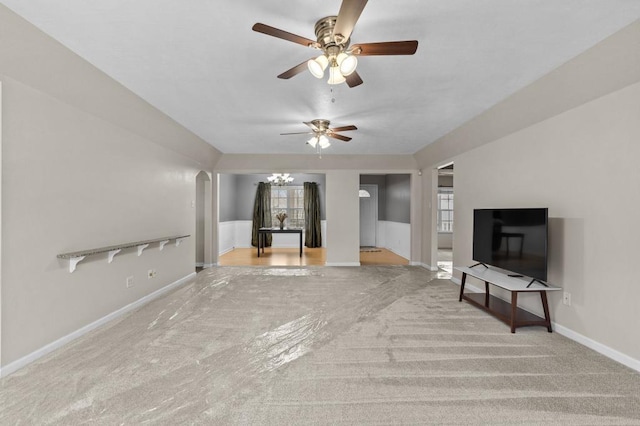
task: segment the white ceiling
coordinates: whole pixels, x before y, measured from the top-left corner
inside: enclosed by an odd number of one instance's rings
[[[287,81],[275,76],[318,53],[303,46],[251,31],[252,24],[259,22],[315,40],[313,26],[320,17],[337,14],[342,0],[191,0],[187,2],[175,0],[0,0],[0,1],[224,153],[286,153],[311,154],[314,150],[305,144],[305,136],[279,136],[284,132],[306,131],[302,122],[317,118],[331,119],[332,126],[356,125],[360,130],[344,133],[354,139],[348,143],[335,141],[325,154],[412,154],[640,17],[640,0],[417,0],[369,1],[352,33],[352,43],[417,39],[420,43],[415,56],[361,57],[357,69],[365,84],[357,87],[331,86],[305,72]]]

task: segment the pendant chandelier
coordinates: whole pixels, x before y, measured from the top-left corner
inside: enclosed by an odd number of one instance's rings
[[[295,179],[289,175],[291,174],[289,173],[273,173],[271,177],[270,175],[267,179],[272,185],[279,186],[283,186],[293,181]]]

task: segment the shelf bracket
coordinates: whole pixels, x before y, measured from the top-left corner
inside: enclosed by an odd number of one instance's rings
[[[170,240],[164,240],[159,242],[159,250],[162,251],[164,247]]]
[[[187,238],[177,238],[175,242],[176,247],[179,246],[182,241],[186,239]]]
[[[143,245],[138,245],[137,248],[138,256],[141,256],[142,253],[144,249],[145,249],[150,245],[148,244],[141,244]]]
[[[113,259],[117,253],[118,254],[121,250],[122,249],[115,249],[108,252],[108,263],[112,263]]]
[[[74,272],[78,263],[83,260],[86,256],[76,256],[78,257],[73,257],[69,258],[69,272],[72,273]]]

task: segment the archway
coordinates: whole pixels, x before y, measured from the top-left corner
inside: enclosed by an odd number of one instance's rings
[[[211,177],[206,171],[200,171],[196,177],[196,197],[195,208],[196,212],[195,225],[195,243],[196,247],[195,254],[195,264],[196,270],[213,266],[212,255],[212,187]]]

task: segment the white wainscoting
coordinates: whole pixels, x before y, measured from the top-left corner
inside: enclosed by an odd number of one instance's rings
[[[236,248],[251,248],[251,235],[252,221],[230,221],[226,222],[220,222],[218,228],[219,234],[219,255],[223,254]],[[273,234],[273,247],[291,248],[295,248],[299,247],[299,234]],[[321,221],[321,229],[323,240],[322,247],[326,247],[325,243],[326,237],[326,220]],[[304,243],[304,232],[303,234],[303,245]]]
[[[387,221],[378,221],[378,230],[377,247],[385,248],[409,260],[411,259],[411,228],[410,224]]]
[[[219,255],[232,251],[235,245],[235,222],[230,222],[220,222],[218,225],[218,243]]]

